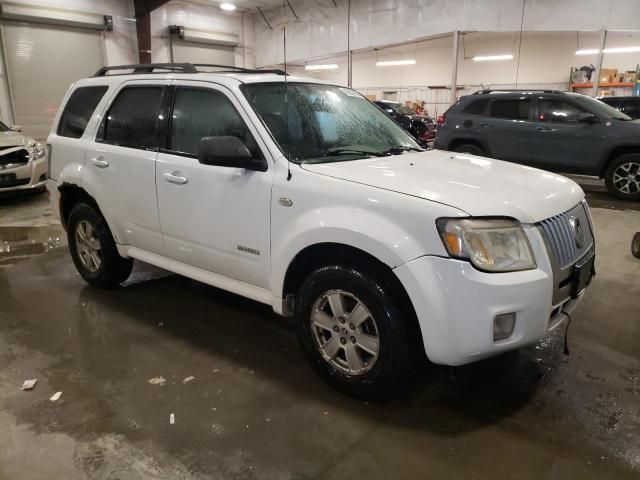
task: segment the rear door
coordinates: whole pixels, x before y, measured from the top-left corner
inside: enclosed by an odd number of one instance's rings
[[[94,142],[90,143],[86,153],[85,171],[83,175],[83,183],[96,200],[111,228],[118,243],[130,245],[159,254],[164,253],[157,206],[155,176],[155,163],[158,152],[157,129],[166,120],[160,110],[163,96],[169,81],[146,80],[126,82],[115,92],[110,103],[107,107]]]
[[[480,121],[480,133],[489,147],[492,157],[518,163],[525,163],[529,162],[528,152],[535,130],[532,114],[532,100],[530,95],[522,95],[520,96],[498,97],[491,100],[488,109],[487,116]]]
[[[536,102],[536,141],[532,144],[531,154],[537,167],[560,171],[591,174],[597,170],[598,163],[602,157],[602,148],[606,141],[607,129],[603,122],[594,123],[580,122],[580,114],[589,113],[583,108],[567,99],[555,96],[539,95]]]

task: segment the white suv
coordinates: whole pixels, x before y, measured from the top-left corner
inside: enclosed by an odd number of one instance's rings
[[[386,394],[403,385],[420,353],[437,364],[460,365],[536,342],[568,319],[592,277],[595,247],[589,212],[582,191],[572,180],[546,172],[467,154],[421,150],[414,140],[372,103],[351,89],[271,71],[252,71],[230,67],[223,72],[185,63],[102,68],[94,77],[76,82],[67,94],[48,140],[51,199],[68,233],[70,251],[79,273],[92,285],[109,289],[128,279],[134,258],[272,306],[278,314],[295,317],[300,343],[313,368],[336,389],[365,399]]]

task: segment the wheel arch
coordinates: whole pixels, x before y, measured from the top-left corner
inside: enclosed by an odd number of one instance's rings
[[[447,150],[453,151],[453,150],[461,145],[466,144],[470,144],[475,145],[482,149],[484,155],[489,156],[491,155],[490,151],[487,146],[484,142],[478,139],[470,137],[457,137],[452,139],[447,146]]]
[[[93,207],[104,217],[95,199],[82,187],[73,183],[63,182],[58,188],[60,193],[59,200],[59,209],[61,222],[66,231],[70,213],[74,206],[80,203],[87,203]]]
[[[625,144],[623,145],[619,145],[611,149],[604,157],[601,163],[598,174],[599,178],[604,178],[607,170],[611,162],[618,157],[622,155],[631,153],[640,154],[640,144]]]

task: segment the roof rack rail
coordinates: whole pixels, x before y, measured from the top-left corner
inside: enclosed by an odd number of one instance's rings
[[[213,64],[171,63],[152,63],[148,64],[135,64],[111,66],[102,66],[92,77],[98,77],[107,76],[108,73],[113,71],[130,70],[130,72],[115,73],[114,75],[141,74],[162,73],[202,73],[197,67],[219,68],[218,72],[256,73],[270,73],[280,75],[287,74],[283,70],[277,69],[267,69],[263,70],[257,69],[251,69],[227,65]]]
[[[548,89],[514,89],[507,88],[503,89],[485,89],[474,92],[473,94],[482,94],[499,93],[503,92],[504,93],[514,92],[519,93],[527,92],[546,93],[567,93],[560,90]]]

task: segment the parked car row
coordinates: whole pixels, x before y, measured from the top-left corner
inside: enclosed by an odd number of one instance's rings
[[[379,107],[388,115],[398,123],[417,140],[422,146],[427,147],[429,143],[434,141],[436,136],[436,123],[433,118],[426,115],[421,115],[402,103],[388,100],[373,101]]]
[[[583,95],[551,90],[528,91],[509,90],[503,91],[485,90],[460,98],[442,117],[442,122],[438,127],[435,148],[490,157],[558,172],[590,175],[603,178],[610,193],[622,199],[640,200],[640,120],[633,120],[630,116],[603,102]],[[634,102],[625,103],[624,109],[632,111]]]

